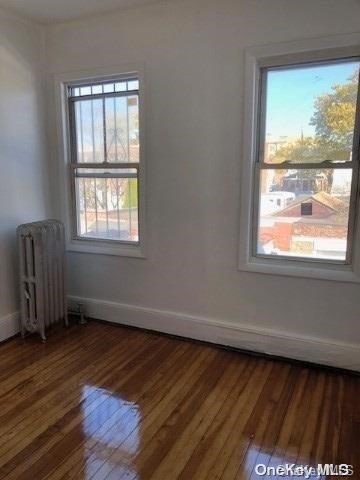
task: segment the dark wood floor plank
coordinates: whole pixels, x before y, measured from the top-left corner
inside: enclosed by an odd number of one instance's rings
[[[314,444],[319,442],[319,437],[321,422],[321,413],[323,408],[326,407],[324,399],[326,382],[325,374],[320,372],[317,378],[317,382],[313,393],[307,417],[307,427],[304,431],[300,445],[298,456],[296,462],[299,465],[311,465],[315,466],[315,459],[312,454],[312,448]]]
[[[63,343],[61,349],[57,348],[54,352],[46,354],[45,358],[29,363],[13,375],[3,380],[0,387],[0,406],[1,410],[0,419],[0,423],[9,409],[13,411],[17,408],[17,401],[21,402],[28,396],[37,395],[37,391],[41,385],[46,385],[50,381],[60,381],[66,371],[78,361],[78,353],[79,349],[89,350],[94,346],[98,345],[106,336],[105,332],[90,332],[90,334],[84,337],[85,341],[76,342],[76,336],[72,339],[71,343]]]
[[[133,463],[137,466],[135,471],[140,471],[142,467],[140,462],[149,462],[146,468],[146,475],[149,475],[149,469],[154,467],[155,462],[151,463],[153,460],[152,454],[154,445],[165,445],[165,447],[155,449],[155,454],[163,455],[169,446],[164,440],[164,438],[177,422],[184,419],[183,412],[189,402],[197,395],[206,393],[198,386],[209,376],[205,373],[214,368],[218,357],[218,352],[208,351],[206,357],[206,361],[202,368],[202,359],[199,354],[199,361],[191,371],[186,374],[186,383],[180,378],[180,388],[175,387],[169,396],[165,396],[159,403],[155,409],[145,417],[140,427],[142,439],[140,444],[138,440],[138,431],[134,430],[129,436],[121,439],[118,448],[132,452],[130,458],[118,459],[116,450],[95,474],[92,478],[105,478],[110,474],[120,479],[123,475],[129,476],[129,469]],[[124,441],[126,446],[124,449]]]
[[[287,463],[292,464],[297,462],[303,437],[306,430],[310,425],[307,420],[308,416],[311,411],[310,409],[313,396],[317,395],[316,387],[317,389],[318,371],[310,371],[305,387],[302,393],[302,397],[296,413],[295,421],[293,425],[289,441],[284,455],[281,462],[282,464]]]
[[[59,440],[63,439],[67,432],[78,425],[82,425],[83,421],[95,411],[107,398],[102,395],[103,390],[100,386],[101,382],[115,377],[123,382],[129,376],[135,375],[137,370],[136,363],[144,361],[145,356],[155,350],[159,343],[156,338],[145,338],[140,340],[135,338],[135,345],[128,340],[127,345],[130,349],[133,347],[132,353],[126,351],[126,346],[123,352],[126,356],[121,360],[121,349],[114,347],[116,351],[110,350],[106,356],[106,364],[94,367],[90,365],[87,370],[88,376],[75,382],[74,389],[70,391],[64,396],[65,404],[63,405],[56,402],[47,413],[47,429],[34,430],[33,441],[28,446],[19,451],[19,445],[16,445],[17,449],[11,449],[10,454],[15,450],[17,453],[16,457],[2,467],[0,471],[7,470],[13,470],[12,474],[16,479],[21,469],[31,470],[29,463],[42,460],[42,455],[52,447]],[[114,353],[117,355],[117,365],[113,366]],[[3,461],[8,457],[4,453],[1,457]],[[83,408],[86,403],[86,410],[84,415]],[[89,382],[89,388],[83,391]],[[129,366],[127,375],[125,369]],[[75,394],[73,398],[70,394]]]
[[[159,404],[167,393],[173,392],[181,381],[181,376],[190,374],[192,368],[198,365],[199,356],[195,357],[194,352],[183,346],[179,352],[181,356],[176,363],[176,376],[174,376],[174,359],[172,355],[165,361],[143,385],[138,391],[138,395],[131,395],[131,403],[130,408],[125,404],[117,418],[111,417],[101,427],[92,438],[86,439],[77,451],[58,470],[53,478],[75,478],[90,477],[90,473],[95,474],[109,458],[116,448],[120,450],[122,445],[127,441],[127,447],[131,449],[131,435],[144,425],[146,417],[155,412]],[[136,413],[141,412],[141,418],[137,415],[134,421],[132,413],[134,402],[139,408]],[[109,442],[110,446],[106,447]],[[195,374],[195,370],[191,373]]]
[[[68,478],[82,478],[82,471],[84,467],[88,472],[96,467],[91,467],[92,463],[96,464],[97,456],[92,454],[92,452],[101,450],[103,453],[107,452],[109,456],[113,449],[107,447],[107,442],[113,444],[116,438],[116,443],[120,440],[120,436],[125,434],[137,426],[139,418],[139,410],[138,405],[145,397],[147,400],[150,394],[162,380],[173,366],[172,362],[181,358],[186,352],[186,345],[179,345],[176,347],[169,345],[167,350],[158,351],[156,356],[151,360],[158,363],[158,367],[152,369],[153,375],[149,376],[145,373],[151,366],[151,362],[147,362],[144,367],[143,372],[138,371],[137,375],[137,379],[130,378],[124,383],[116,385],[112,388],[113,393],[114,413],[108,410],[103,417],[104,421],[100,425],[92,424],[87,421],[87,430],[92,432],[91,438],[86,438],[78,444],[78,448],[72,452],[68,459],[59,466],[53,478],[61,478],[68,472]],[[129,385],[133,385],[133,390],[129,391]],[[122,394],[128,389],[128,395]]]
[[[106,390],[104,400],[102,397],[103,386],[100,391],[100,405],[96,404],[94,409],[92,400],[90,405],[85,405],[85,410],[79,411],[75,410],[76,417],[70,421],[64,423],[59,436],[53,435],[51,445],[48,443],[44,446],[48,452],[45,456],[43,454],[35,463],[33,458],[24,475],[19,473],[19,469],[13,472],[14,478],[20,479],[31,473],[33,477],[44,476],[47,470],[55,469],[62,463],[63,459],[68,457],[76,447],[84,438],[84,432],[82,428],[85,420],[86,424],[86,431],[94,432],[103,423],[99,421],[99,407],[107,414],[111,413],[113,406],[111,400],[112,398]],[[169,341],[166,345],[162,345],[157,348],[156,343],[151,345],[153,351],[144,351],[138,353],[144,358],[138,360],[129,371],[128,375],[125,374],[125,365],[122,370],[123,376],[118,374],[113,375],[113,379],[110,383],[115,390],[122,383],[127,383],[135,384],[143,379],[151,367],[160,363],[173,348],[173,346]],[[98,393],[99,387],[97,387],[94,393]]]
[[[218,382],[205,399],[199,410],[187,424],[182,434],[177,436],[174,443],[164,461],[158,465],[153,475],[153,480],[160,480],[171,477],[173,474],[177,479],[190,458],[192,453],[197,447],[203,437],[218,416],[221,418],[221,411],[227,399],[236,387],[236,383],[240,380],[239,376],[243,372],[235,362],[230,362],[228,367],[224,371]]]
[[[77,326],[55,330],[44,346],[35,336],[24,341],[18,337],[0,346],[0,478],[6,480],[248,480],[259,479],[254,467],[260,462],[271,468],[287,462],[299,464],[348,463],[354,466],[354,479],[360,479],[360,376],[318,369],[221,350],[214,347],[179,340],[142,331],[91,322],[85,327]]]
[[[63,357],[67,348],[79,346],[82,341],[89,341],[91,335],[101,334],[99,326],[89,326],[86,331],[78,325],[74,325],[68,328],[57,329],[49,338],[46,343],[43,343],[38,336],[34,335],[24,340],[17,338],[3,346],[11,345],[12,347],[11,351],[2,358],[0,364],[0,380],[1,382],[7,378],[12,378],[30,366],[41,367],[50,365],[50,358],[53,353],[55,357]],[[59,345],[60,341],[64,348],[60,350]],[[45,358],[49,362],[44,363]],[[0,353],[3,347],[0,346]]]
[[[252,450],[252,455],[253,461],[248,463],[248,470],[253,469],[249,480],[254,480],[260,478],[256,473],[255,469],[255,465],[260,464],[268,464],[274,450],[281,431],[282,426],[293,395],[295,386],[298,379],[299,369],[292,366],[287,377],[284,381],[283,388],[277,392],[273,392],[267,406],[269,413],[268,419],[263,422],[266,425],[260,438],[255,436],[253,437],[251,446]],[[243,465],[241,465],[237,473],[237,477],[241,476],[242,469]],[[258,455],[256,457],[256,451],[258,451]],[[265,414],[266,408],[263,409]]]
[[[242,433],[256,405],[259,396],[267,381],[273,367],[273,362],[268,362],[261,359],[252,359],[256,366],[255,370],[247,383],[246,387],[242,392],[234,406],[230,416],[232,422],[221,432],[224,436],[224,443],[217,456],[215,455],[207,465],[203,464],[203,469],[197,472],[197,478],[202,480],[209,479],[220,479],[223,475],[224,471],[227,471],[227,464],[231,461],[233,453],[236,448],[241,448],[241,444]]]
[[[83,385],[90,379],[90,385],[109,374],[111,366],[111,358],[103,357],[95,367],[89,366],[87,370],[88,377],[78,377],[77,381],[63,386],[60,391],[55,391],[52,399],[50,396],[50,402],[29,412],[29,417],[27,422],[23,422],[18,425],[20,430],[18,435],[12,435],[6,445],[8,454],[15,453],[22,451],[21,458],[27,458],[23,456],[25,452],[21,450],[27,445],[27,440],[32,440],[31,445],[37,444],[37,437],[49,436],[49,431],[51,439],[53,431],[59,430],[65,422],[65,419],[83,403],[85,398],[83,391]],[[3,451],[1,457],[2,464],[7,459],[8,455]],[[98,389],[94,389],[92,396],[95,402]],[[106,365],[101,363],[107,359]],[[15,442],[20,439],[19,443]]]
[[[255,462],[260,450],[264,434],[269,425],[270,419],[273,413],[273,406],[278,401],[291,370],[290,365],[277,364],[275,363],[269,376],[260,393],[256,399],[255,405],[238,439],[238,443],[233,450],[225,471],[225,475],[229,478],[245,477],[250,478]],[[224,472],[221,477],[224,478]]]
[[[285,415],[277,441],[275,442],[274,449],[266,466],[276,468],[277,466],[282,464],[285,460],[286,453],[295,423],[299,415],[307,384],[309,373],[309,369],[301,369],[299,371],[291,400],[287,409]]]
[[[116,349],[116,343],[110,336],[107,342],[102,341],[101,335],[95,345],[90,348],[86,348],[82,355],[81,361],[72,362],[71,368],[61,372],[61,381],[53,380],[44,384],[41,381],[41,376],[36,381],[41,383],[34,396],[26,398],[21,403],[21,409],[18,404],[9,412],[2,416],[0,447],[0,461],[4,461],[4,452],[3,448],[9,449],[9,442],[22,431],[25,438],[30,433],[24,429],[30,427],[38,422],[46,423],[46,415],[51,415],[51,408],[62,413],[62,407],[72,399],[72,394],[79,396],[79,392],[78,383],[90,380],[92,375],[101,366],[103,361],[107,359],[111,345]],[[94,356],[99,355],[99,363],[95,366],[92,362]],[[62,385],[60,391],[55,387],[58,385]]]
[[[234,419],[234,413],[239,402],[239,398],[244,390],[248,385],[249,380],[256,367],[253,362],[245,360],[245,363],[242,358],[238,365],[239,377],[231,392],[224,401],[220,412],[211,423],[205,434],[202,435],[195,448],[192,449],[191,454],[178,477],[179,480],[186,480],[189,478],[197,478],[201,476],[201,471],[208,471],[209,465],[219,453],[225,442],[227,435],[231,430]]]
[[[161,352],[161,350],[158,350],[153,358],[146,362],[144,366],[144,371],[138,371],[137,378],[131,378],[125,383],[121,387],[121,392],[124,397],[133,400],[133,398],[136,400],[136,396],[134,397],[134,393],[139,391],[143,383],[147,381],[144,378],[144,373],[149,370],[156,374],[156,370],[155,365],[162,366],[164,362],[166,362],[167,357],[174,354],[174,345],[168,345],[168,349]],[[117,435],[117,442],[119,444],[124,432],[115,432]],[[70,439],[67,438],[63,441],[68,445]],[[130,422],[130,430],[131,432],[131,427],[135,425]],[[86,465],[88,471],[89,464],[87,460]],[[58,449],[60,445],[56,445],[55,448]],[[98,436],[98,430],[94,433]],[[76,435],[78,432],[71,432]],[[163,354],[163,358],[159,357]],[[149,381],[151,381],[151,377],[149,377]],[[120,418],[121,421],[121,415]],[[126,424],[126,418],[125,421]]]

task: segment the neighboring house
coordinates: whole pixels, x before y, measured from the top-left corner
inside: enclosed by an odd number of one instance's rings
[[[295,199],[295,193],[291,192],[276,191],[276,192],[263,193],[261,196],[261,210],[262,214],[268,214],[273,213],[282,209],[286,207],[289,203]]]
[[[285,175],[280,171],[277,179],[275,172],[274,172],[270,183],[268,186],[269,191],[273,192],[278,191],[295,193],[296,195],[311,194],[316,192],[320,192],[327,189],[328,185],[328,180],[323,172],[308,172],[304,176],[301,171],[296,171],[290,170]]]
[[[336,198],[322,191],[315,194],[293,200],[284,208],[269,215],[260,221],[260,234],[268,242],[264,247],[265,251],[269,250],[273,253],[288,255],[299,255],[305,253],[310,253],[315,256],[330,255],[335,259],[343,257],[346,250],[347,229],[349,205],[346,201]]]
[[[280,185],[273,186],[277,190],[285,191],[290,192],[294,192],[296,195],[305,193],[309,194],[322,191],[326,189],[328,185],[328,181],[325,174],[321,172],[314,174],[310,177],[307,175],[301,175],[301,171],[290,171],[281,177],[279,181]]]

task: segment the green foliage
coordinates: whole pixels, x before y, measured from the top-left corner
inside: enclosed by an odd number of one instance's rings
[[[125,189],[124,195],[123,206],[125,208],[134,208],[138,206],[138,188],[137,179],[132,178],[134,179],[129,179],[129,183],[128,181],[127,186]]]
[[[323,139],[319,137],[306,137],[285,145],[277,151],[272,159],[272,163],[280,163],[286,161],[290,161],[293,163],[303,163],[320,162],[324,160],[348,160],[351,148],[346,148],[345,145]]]
[[[343,149],[350,150],[352,147],[352,138],[355,115],[357,95],[357,89],[358,73],[356,70],[346,84],[334,85],[331,92],[318,97],[315,102],[315,112],[310,122],[315,128],[316,136],[323,141],[341,145]]]
[[[322,94],[315,100],[314,107],[314,114],[310,121],[310,125],[315,127],[315,137],[302,138],[280,148],[272,158],[272,163],[280,163],[284,161],[301,162],[317,162],[325,160],[349,160],[352,146],[357,94],[357,82],[358,70],[349,79],[347,83],[333,86],[330,93]]]

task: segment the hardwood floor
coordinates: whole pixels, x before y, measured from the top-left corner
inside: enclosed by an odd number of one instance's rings
[[[35,337],[23,341],[18,338],[0,346],[0,478],[17,480],[66,479],[161,480],[287,478],[278,476],[262,477],[255,473],[256,464],[275,466],[286,463],[301,465],[315,465],[319,463],[352,464],[354,469],[353,479],[360,479],[360,377],[270,360],[130,329],[95,323],[83,327],[77,326],[54,333],[44,345]]]

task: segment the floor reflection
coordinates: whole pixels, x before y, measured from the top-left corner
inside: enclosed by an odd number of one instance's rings
[[[137,479],[136,469],[132,461],[140,446],[140,432],[141,414],[139,406],[104,388],[85,385],[82,392],[83,400],[82,406],[83,410],[83,432],[86,439],[84,451],[85,464],[84,479],[97,478],[103,478],[108,475],[110,479],[115,473],[117,479],[123,476],[132,479]],[[96,403],[92,400],[94,392],[97,396]]]

